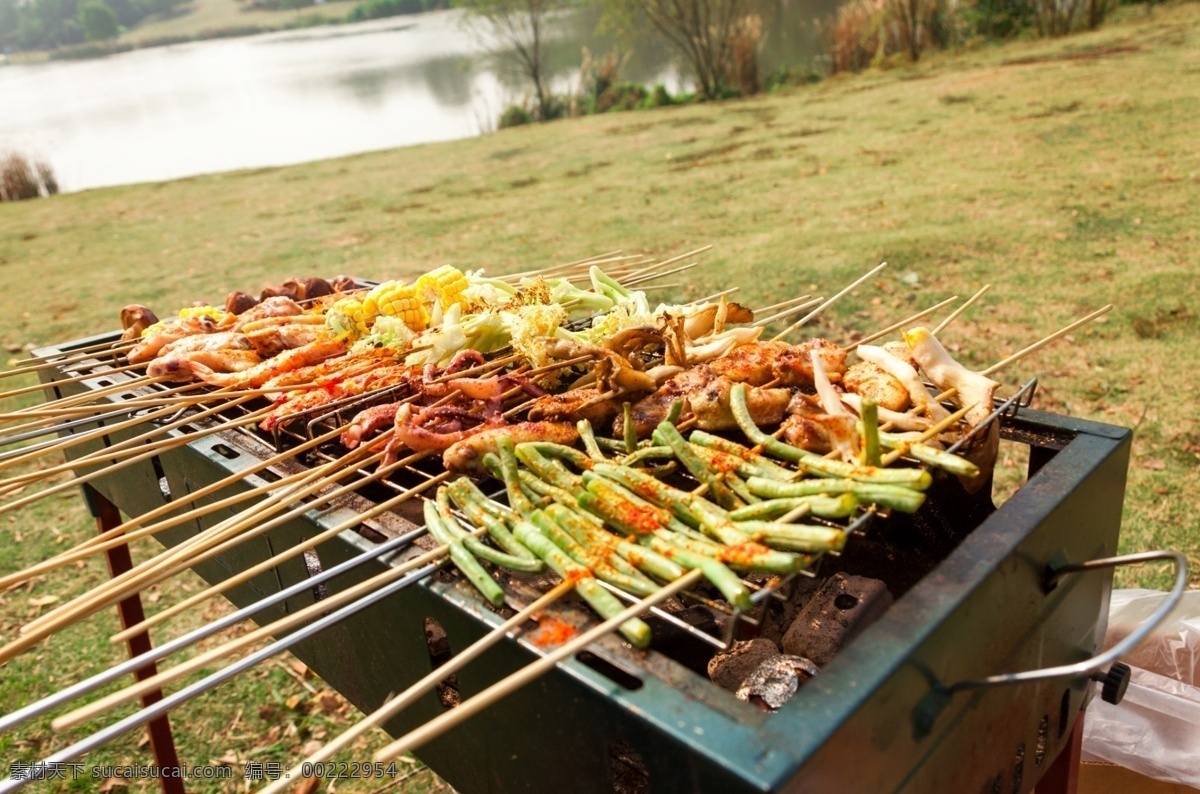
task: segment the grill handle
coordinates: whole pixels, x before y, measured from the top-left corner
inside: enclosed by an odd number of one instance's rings
[[[934,681],[931,690],[917,706],[914,716],[916,732],[923,736],[931,730],[934,722],[956,693],[969,689],[1016,684],[1059,678],[1088,677],[1104,683],[1103,697],[1110,702],[1119,703],[1128,684],[1129,667],[1116,661],[1138,645],[1154,630],[1178,603],[1187,585],[1188,564],[1185,555],[1175,551],[1151,551],[1081,562],[1047,566],[1043,583],[1048,593],[1062,578],[1070,574],[1163,560],[1173,561],[1175,570],[1175,582],[1166,599],[1145,622],[1107,651],[1077,663],[1021,672],[1001,674],[979,679],[965,679],[949,685]]]

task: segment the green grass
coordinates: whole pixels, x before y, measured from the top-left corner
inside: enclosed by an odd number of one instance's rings
[[[1200,571],[1200,537],[1195,494],[1200,491],[1200,428],[1194,406],[1197,285],[1195,208],[1200,200],[1200,162],[1194,142],[1200,50],[1200,5],[1159,9],[1102,31],[1053,42],[1028,42],[924,59],[918,67],[840,78],[807,88],[743,101],[602,116],[511,130],[491,136],[297,166],[93,191],[0,207],[0,269],[10,285],[0,297],[0,343],[37,345],[113,328],[119,307],[134,300],[164,309],[297,275],[403,276],[446,262],[498,272],[550,264],[616,248],[672,254],[709,242],[716,249],[661,298],[689,298],[740,283],[742,301],[752,307],[816,289],[827,295],[882,259],[892,264],[879,279],[826,314],[817,330],[837,340],[887,324],[951,294],[968,295],[985,281],[996,285],[984,302],[953,325],[946,338],[971,365],[984,366],[1109,301],[1118,306],[1106,319],[1004,374],[1009,385],[1040,375],[1040,407],[1136,428],[1120,551],[1168,547],[1184,550]],[[289,698],[313,699],[284,667],[270,666],[178,712],[183,757],[196,764],[266,746],[283,761],[346,717],[288,709]],[[115,625],[106,613],[9,665],[0,684],[0,708],[5,711],[120,656],[103,638]],[[4,571],[38,560],[93,532],[77,497],[52,499],[0,524],[7,537]],[[105,576],[102,565],[94,564],[1,596],[0,619],[6,637],[35,611],[31,599],[80,592]],[[45,722],[0,737],[0,757],[25,760],[57,744]],[[1120,585],[1164,587],[1165,573],[1147,567],[1119,574]],[[133,735],[97,756],[106,763],[143,758]],[[164,605],[198,586],[192,579],[171,586]],[[442,785],[425,773],[409,791]],[[378,735],[348,756],[363,761]],[[260,703],[278,708],[264,720]]]

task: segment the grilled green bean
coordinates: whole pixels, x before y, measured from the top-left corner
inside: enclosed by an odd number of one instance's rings
[[[682,412],[683,405],[683,401],[679,399],[675,399],[670,405],[666,419],[666,421],[672,425],[677,425]]]
[[[720,468],[728,468],[732,461],[718,456],[723,455],[734,458],[734,464],[741,475],[746,477],[755,476],[788,481],[794,477],[795,472],[744,446],[701,430],[692,431],[689,439],[692,444],[701,448],[697,453],[710,464],[715,464]]]
[[[514,529],[515,536],[565,580],[574,581],[576,592],[603,618],[608,619],[622,612],[624,608],[620,601],[597,583],[590,571],[572,560],[539,531],[535,525],[528,521],[518,521]],[[621,625],[620,632],[636,647],[644,649],[649,647],[651,635],[649,626],[638,618],[633,618]]]
[[[642,573],[616,552],[610,541],[613,537],[601,528],[602,522],[594,515],[576,509],[568,509],[556,503],[542,512],[552,520],[575,541],[590,551],[600,555],[619,572],[639,578]],[[563,515],[570,516],[571,521],[563,521]],[[601,522],[598,526],[592,521]]]
[[[743,532],[731,521],[721,515],[719,509],[710,504],[711,511],[705,509],[706,518],[701,528],[725,545],[723,561],[736,563],[745,567],[775,573],[789,573],[802,569],[805,561],[788,552],[776,551],[751,542],[749,536]],[[622,512],[627,512],[636,517],[645,513],[628,500],[604,498],[603,505],[596,507],[589,506],[600,502],[594,489],[603,492],[594,480],[588,484],[590,494],[582,494],[578,497],[582,506],[593,512],[601,510],[599,514],[607,519],[614,514],[613,522],[618,521]],[[640,490],[648,476],[635,471],[631,481],[622,482],[636,494],[657,501],[649,490]],[[651,521],[640,517],[634,519],[638,525],[652,531]],[[699,498],[689,494],[683,495],[694,502],[703,502]],[[638,535],[650,533],[637,532]],[[664,488],[670,487],[657,483]]]
[[[928,488],[932,482],[931,476],[925,470],[901,468],[894,469],[856,465],[824,458],[814,453],[791,446],[761,431],[750,416],[746,403],[745,384],[738,383],[733,386],[730,393],[730,404],[735,420],[748,438],[756,444],[761,444],[765,450],[777,456],[794,462],[802,469],[819,476],[842,477],[872,483],[899,484],[922,490]]]
[[[493,579],[465,546],[462,540],[454,535],[450,530],[443,525],[434,502],[425,499],[424,506],[424,516],[427,529],[438,543],[447,546],[450,559],[467,580],[496,608],[504,604],[504,592],[497,582]]]
[[[583,516],[592,514],[573,511],[554,505],[545,512],[574,537],[582,543],[612,548],[616,555],[635,567],[653,576],[670,581],[683,574],[683,569],[669,559],[613,535],[603,529],[592,526]]]
[[[623,419],[623,432],[626,454],[631,454],[638,450],[638,436],[634,425],[632,411],[632,404],[627,401],[622,403]]]
[[[880,432],[880,444],[889,449],[906,448],[905,455],[925,464],[939,468],[956,475],[966,477],[976,477],[979,473],[979,469],[975,464],[963,458],[953,454],[922,443],[911,443],[902,436]]]
[[[509,569],[529,573],[539,573],[545,568],[539,559],[527,552],[528,556],[518,556],[501,551],[488,545],[461,527],[451,510],[448,489],[444,487],[438,489],[436,500],[438,513],[444,527],[458,537],[475,556]]]
[[[674,454],[673,450],[668,446],[650,446],[640,449],[634,453],[625,457],[621,461],[621,465],[629,466],[633,466],[645,460],[650,459],[673,458]]]
[[[597,461],[604,461],[607,459],[597,443],[596,438],[591,423],[586,419],[580,419],[577,423],[577,429],[586,451],[589,457]]]
[[[529,561],[536,561],[536,556],[518,541],[510,531],[503,520],[488,512],[485,505],[492,502],[480,493],[467,478],[461,478],[447,487],[449,496],[475,525],[486,528],[490,537],[505,551],[515,556],[524,558]]]
[[[731,510],[743,506],[742,502],[722,480],[700,460],[687,441],[672,424],[663,421],[654,432],[654,442],[669,446],[677,458],[697,480],[709,486],[709,491],[716,502],[722,507]]]
[[[595,462],[585,454],[571,447],[551,442],[525,442],[545,457],[561,459],[583,472],[591,469]],[[603,439],[597,438],[598,443],[603,444]]]
[[[525,494],[521,488],[517,461],[511,440],[506,435],[497,440],[497,449],[499,453],[502,477],[505,482],[509,505],[526,520],[536,507]]]
[[[814,495],[766,500],[731,512],[729,518],[739,522],[756,520],[768,521],[785,515],[801,506],[808,506],[810,514],[826,518],[843,518],[853,514],[859,503],[853,494],[845,493],[838,496]]]
[[[915,513],[925,501],[925,493],[898,486],[882,484],[878,485],[843,479],[815,478],[786,483],[755,477],[751,477],[747,485],[753,493],[772,500],[796,498],[821,493],[853,493],[860,503],[870,503],[908,513]]]
[[[841,529],[821,526],[773,523],[765,521],[744,521],[739,523],[739,527],[752,539],[766,544],[783,546],[793,551],[807,552],[838,551],[845,547],[846,533]]]
[[[713,557],[691,551],[682,544],[675,544],[655,532],[636,536],[640,544],[685,568],[700,568],[708,580],[717,587],[729,602],[743,609],[750,609],[749,592],[737,576],[718,560]],[[585,493],[580,496],[581,506],[605,517],[615,526],[622,529],[623,513],[621,506],[599,499],[595,494]],[[660,530],[668,539],[672,534],[664,530]],[[715,547],[719,550],[724,547]]]
[[[877,405],[874,400],[868,397],[863,399],[861,406],[861,425],[864,444],[863,449],[863,461],[865,465],[877,467],[881,465],[880,444],[880,434],[878,422],[878,412]]]
[[[606,560],[576,540],[543,511],[535,511],[529,519],[540,531],[573,560],[591,571],[594,576],[628,592],[643,596],[652,594],[658,589],[658,585],[639,573],[632,575],[619,571]]]

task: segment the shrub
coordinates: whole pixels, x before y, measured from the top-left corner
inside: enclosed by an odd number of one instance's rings
[[[852,0],[839,8],[833,17],[819,27],[831,72],[859,71],[873,64],[883,64],[894,54],[903,53],[914,62],[926,48],[946,46],[949,42],[953,28],[949,7],[941,0]]]
[[[498,122],[498,128],[501,129],[520,126],[532,123],[533,118],[526,108],[520,105],[509,105],[502,113]]]
[[[729,88],[736,88],[742,95],[756,94],[761,88],[758,71],[758,56],[762,35],[762,17],[756,14],[750,14],[740,19],[732,26],[729,36],[730,61],[727,78]]]
[[[116,38],[119,33],[119,27],[116,15],[113,10],[100,0],[93,0],[79,6],[78,11],[78,19],[87,41],[95,41]]]
[[[649,92],[641,84],[624,81],[611,84],[595,98],[594,112],[601,113],[612,111],[632,110],[641,106],[649,98]]]
[[[668,106],[675,102],[663,84],[660,83],[655,85],[643,102],[641,107],[648,108],[652,108]]]
[[[347,17],[348,21],[355,22],[400,15],[414,14],[436,9],[447,8],[449,4],[444,0],[367,0],[356,5]],[[291,3],[298,0],[286,0]]]
[[[50,166],[43,162],[32,162],[21,154],[12,153],[0,158],[0,201],[14,201],[36,198],[42,195],[51,195],[58,192],[58,184]]]

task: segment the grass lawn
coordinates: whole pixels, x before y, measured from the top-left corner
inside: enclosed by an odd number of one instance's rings
[[[342,20],[357,4],[358,0],[336,0],[323,5],[293,10],[243,10],[246,4],[233,0],[193,0],[191,8],[184,13],[160,19],[151,18],[122,33],[119,41],[135,44],[154,39],[182,36],[202,36],[209,31],[251,26],[282,29],[297,19],[315,15],[319,15],[334,20]]]
[[[994,292],[953,326],[946,337],[968,363],[982,367],[1107,302],[1118,306],[1106,319],[1004,374],[1010,385],[1040,375],[1039,406],[1137,429],[1120,551],[1170,547],[1186,551],[1200,584],[1200,435],[1191,369],[1197,332],[1196,206],[1200,201],[1200,150],[1194,145],[1200,101],[1200,4],[1139,11],[1098,33],[927,57],[918,66],[834,79],[807,88],[741,101],[594,117],[511,130],[478,139],[377,153],[318,163],[84,192],[0,207],[0,268],[9,287],[0,296],[0,344],[41,344],[113,328],[121,305],[139,301],[163,310],[296,275],[402,276],[444,263],[499,272],[540,266],[617,248],[668,254],[711,242],[716,249],[663,298],[683,299],[739,283],[744,304],[761,306],[804,291],[829,294],[882,259],[892,264],[878,280],[825,315],[818,330],[836,340],[887,324],[954,293],[965,297],[987,281]],[[352,714],[320,696],[322,686],[283,663],[269,666],[177,712],[182,756],[190,763],[296,760],[305,744],[329,735]],[[105,613],[8,665],[0,682],[0,710],[8,711],[120,656],[105,640],[116,618]],[[0,520],[6,572],[47,556],[94,531],[78,497],[71,495]],[[6,637],[54,596],[65,599],[105,577],[100,562],[0,595],[0,625]],[[11,761],[41,756],[63,742],[41,721],[0,738],[0,756]],[[144,759],[135,734],[95,756],[106,764]],[[1119,574],[1121,586],[1166,587],[1164,571],[1148,567]],[[175,602],[199,582],[191,578],[150,594],[150,608]],[[435,790],[444,784],[420,771],[397,791]],[[346,757],[364,761],[381,733]],[[192,791],[227,790],[193,781]],[[361,782],[338,791],[370,790]]]

